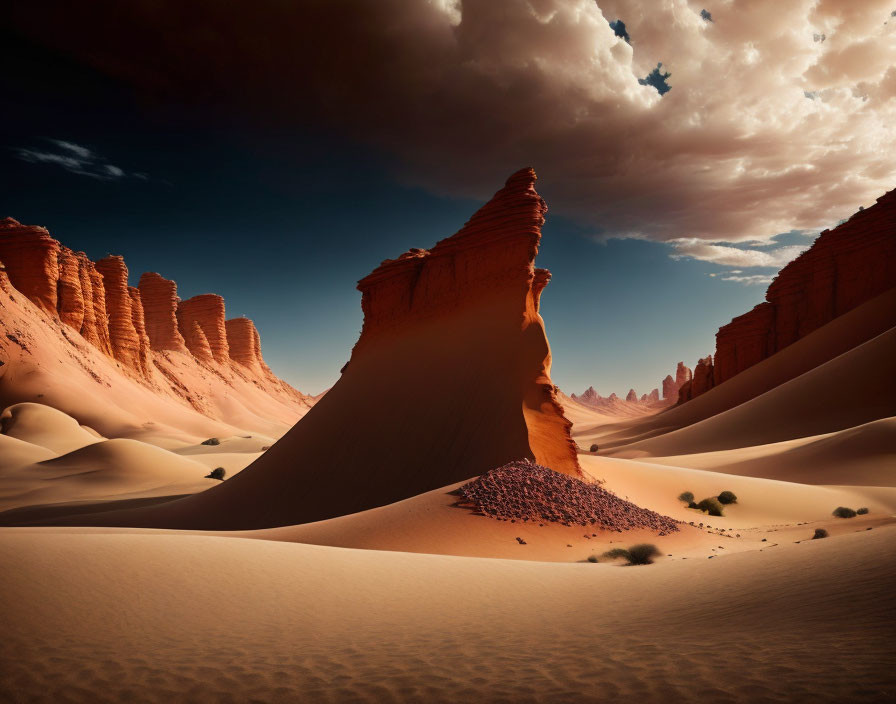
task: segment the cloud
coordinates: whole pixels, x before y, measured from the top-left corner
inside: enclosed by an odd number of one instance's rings
[[[56,165],[74,174],[86,176],[99,180],[119,180],[129,176],[143,180],[148,180],[148,175],[141,172],[129,173],[117,166],[109,163],[103,158],[88,148],[68,141],[53,139],[46,139],[45,141],[56,146],[60,150],[54,152],[43,150],[24,148],[18,148],[14,150],[21,160],[32,163]]]
[[[385,156],[399,180],[449,196],[488,198],[508,174],[525,165],[535,166],[552,213],[571,217],[609,236],[717,242],[767,241],[780,232],[823,229],[871,202],[896,183],[896,81],[896,23],[889,21],[893,0],[755,0],[714,5],[711,24],[686,0],[377,0],[223,3],[215,1],[137,3],[97,0],[86,4],[17,3],[9,14],[15,31],[71,55],[128,85],[162,117],[184,107],[206,124],[240,125],[262,130],[321,128],[367,144]],[[639,83],[662,62],[671,90],[661,97],[654,86]],[[609,25],[623,17],[630,45]]]
[[[748,267],[773,267],[779,269],[807,249],[809,245],[788,245],[765,250],[741,248],[732,245],[707,242],[696,238],[682,238],[668,241],[675,251],[669,256],[674,259],[681,259],[685,258],[714,263],[725,266]],[[739,270],[728,273],[741,273]]]
[[[747,285],[767,285],[771,283],[774,277],[773,275],[729,275],[731,276],[722,275],[720,278],[725,281],[737,282]]]

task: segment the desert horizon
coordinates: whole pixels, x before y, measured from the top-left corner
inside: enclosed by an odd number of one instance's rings
[[[0,201],[0,602],[0,700],[14,702],[885,702],[894,697],[893,592],[896,574],[896,168],[892,154],[896,15],[881,3],[667,4],[622,1],[317,3],[124,7],[99,0],[84,7],[15,5],[1,45],[20,70],[1,79],[18,109],[3,118],[9,136]]]

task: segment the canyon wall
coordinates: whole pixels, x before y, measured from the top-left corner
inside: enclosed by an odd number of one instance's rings
[[[692,384],[680,397],[680,403],[694,398],[776,353],[858,306],[896,287],[896,189],[880,197],[874,206],[860,211],[834,229],[823,231],[810,248],[783,268],[768,287],[764,302],[720,328],[716,335],[716,353],[699,361],[701,380]]]
[[[259,427],[271,427],[264,419],[275,416],[277,426],[305,411],[313,401],[276,377],[263,361],[259,335],[250,319],[240,318],[226,322],[224,299],[211,293],[180,302],[175,283],[151,272],[142,275],[138,287],[129,286],[129,272],[123,258],[112,254],[94,263],[82,252],[75,252],[53,239],[44,227],[23,225],[10,217],[0,220],[0,257],[14,310],[8,307],[0,326],[8,329],[5,339],[21,341],[38,326],[47,331],[56,330],[67,352],[53,361],[74,363],[70,379],[84,373],[108,390],[114,381],[102,375],[101,365],[85,357],[87,347],[107,357],[117,372],[155,393],[170,397],[209,417],[222,417],[229,412],[226,397],[239,387],[238,398],[251,411],[244,415]],[[41,354],[25,344],[0,345],[5,369],[4,384],[13,378],[6,363],[16,356],[27,371],[15,377],[34,380],[51,370],[28,353]],[[1,400],[6,404],[30,398],[34,389],[16,391],[16,384],[5,384]],[[59,380],[55,384],[46,378],[47,387],[60,388]],[[19,323],[12,330],[14,312],[19,314]],[[47,400],[54,394],[41,393]],[[17,292],[26,300],[16,299]]]

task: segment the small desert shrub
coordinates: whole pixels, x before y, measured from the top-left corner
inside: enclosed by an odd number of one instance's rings
[[[860,515],[864,515],[869,513],[869,509],[866,507],[862,507],[856,510],[856,514]]]
[[[693,503],[695,498],[693,493],[689,491],[685,491],[679,495],[678,499],[683,502],[689,504]]]
[[[661,554],[657,547],[651,544],[640,544],[631,547],[627,550],[622,548],[616,548],[604,553],[604,556],[611,559],[624,558],[631,565],[641,565],[652,564],[652,558]]]
[[[828,537],[828,533],[826,529],[820,528],[816,528],[812,539],[819,539]]]
[[[201,443],[203,445],[211,446],[215,446],[220,445],[220,441],[218,438],[214,437],[206,440]]]
[[[832,513],[833,516],[843,518],[851,518],[857,515],[856,511],[850,508],[841,506],[835,509]]]
[[[599,448],[597,444],[592,444],[590,447],[590,452],[598,452]]]
[[[726,505],[738,502],[737,501],[737,497],[733,492],[729,491],[724,491],[719,494],[717,498],[720,503]]]
[[[596,555],[592,555],[587,558],[588,562],[592,563],[596,563],[598,562],[598,558]]]
[[[691,509],[696,509],[698,508],[698,504],[692,500],[688,504],[688,508]]]
[[[262,452],[269,450],[271,446],[263,446],[261,449]]]
[[[223,480],[226,474],[226,470],[222,467],[218,467],[211,471],[209,475],[206,475],[206,478],[216,479],[219,480]]]
[[[717,498],[712,497],[701,500],[697,505],[697,508],[711,516],[724,516],[721,504]]]

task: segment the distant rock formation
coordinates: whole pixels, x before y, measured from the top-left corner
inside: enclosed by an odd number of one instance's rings
[[[176,283],[154,272],[147,272],[141,275],[138,286],[144,309],[145,325],[152,349],[156,351],[168,350],[186,352],[187,348],[184,337],[179,329],[176,313],[179,300]]]
[[[23,225],[10,217],[0,220],[0,261],[12,293],[18,292],[58,326],[64,339],[76,347],[85,343],[119,364],[118,371],[154,391],[169,394],[203,414],[216,415],[211,404],[189,389],[199,379],[218,379],[228,385],[251,385],[253,398],[245,397],[246,404],[282,418],[299,416],[288,411],[293,405],[301,413],[314,402],[275,376],[263,361],[258,333],[251,321],[243,318],[226,324],[223,298],[209,293],[180,303],[175,283],[155,273],[144,273],[137,288],[128,285],[129,271],[122,256],[110,255],[94,263],[82,252],[74,252],[51,237],[44,227]],[[99,383],[100,377],[87,360],[78,359],[77,366]],[[18,399],[10,386],[4,401],[30,400],[30,396]],[[276,403],[257,395],[260,391],[276,399]],[[66,329],[79,333],[83,341],[69,335]],[[22,329],[9,332],[18,340]],[[172,359],[171,354],[184,355],[180,361]],[[67,356],[76,359],[79,355],[71,350]],[[190,381],[182,381],[183,374],[191,374]],[[35,318],[24,327],[42,322]]]
[[[226,336],[231,359],[257,372],[268,369],[261,355],[260,337],[252,320],[244,317],[225,320]]]
[[[626,401],[631,402],[629,403],[634,403],[638,402],[638,396],[634,389],[630,389],[626,397]]]
[[[602,398],[591,385],[589,388],[584,391],[581,395],[571,394],[572,399],[587,405],[597,405],[602,399]]]
[[[647,396],[647,402],[652,403],[659,402],[660,398],[659,393],[659,388],[654,388]]]
[[[896,286],[896,189],[879,198],[874,206],[860,211],[834,229],[823,231],[810,248],[783,268],[768,288],[764,302],[720,328],[716,335],[716,352],[714,358],[707,358],[712,378],[696,380],[683,401],[693,398],[767,358],[845,313]]]
[[[247,469],[210,490],[176,502],[116,516],[104,513],[101,520],[129,524],[217,528],[250,528],[303,523],[361,511],[442,487],[524,458],[577,477],[581,472],[570,428],[549,375],[551,356],[539,310],[540,295],[551,275],[534,265],[547,206],[535,190],[535,172],[526,168],[510,177],[503,188],[456,233],[428,250],[414,249],[382,264],[358,283],[364,319],[361,335],[339,380],[292,430]],[[240,364],[256,362],[253,328],[238,319],[226,325],[232,353]]]
[[[714,385],[713,380],[713,359],[711,355],[699,360],[693,371],[692,379],[683,384],[679,391],[679,395],[678,402],[681,403],[688,400],[709,390]]]

